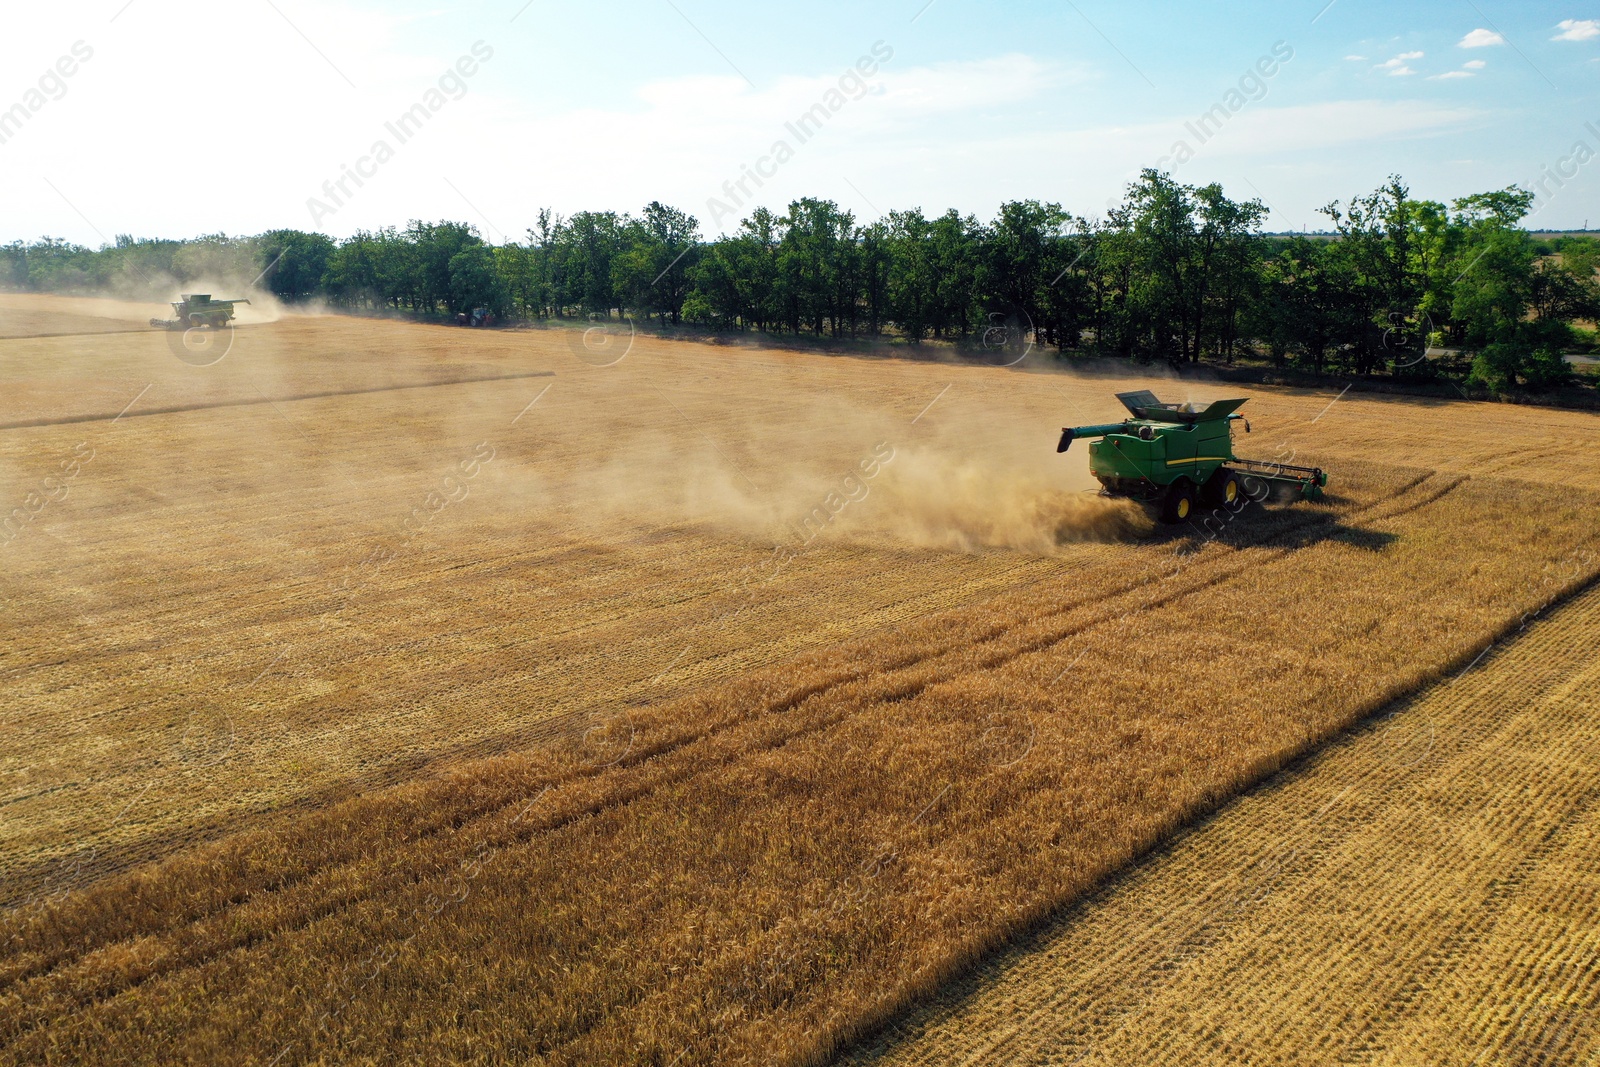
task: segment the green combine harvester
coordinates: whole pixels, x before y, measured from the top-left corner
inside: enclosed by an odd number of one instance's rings
[[[1233,450],[1232,425],[1235,420],[1250,424],[1237,411],[1248,398],[1216,401],[1204,407],[1163,403],[1149,390],[1116,394],[1133,416],[1121,422],[1063,429],[1057,452],[1065,452],[1077,438],[1097,438],[1089,446],[1091,472],[1101,483],[1105,494],[1129,497],[1159,506],[1163,521],[1174,524],[1188,520],[1201,504],[1237,510],[1249,501],[1321,500],[1328,476],[1320,469],[1236,458]]]
[[[251,303],[248,299],[241,298],[215,301],[209,294],[183,294],[180,301],[171,303],[176,316],[172,319],[150,319],[151,326],[170,330],[200,328],[221,329],[235,317],[234,305]]]

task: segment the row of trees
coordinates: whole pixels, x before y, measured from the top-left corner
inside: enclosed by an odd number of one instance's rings
[[[1580,341],[1581,324],[1600,315],[1600,241],[1573,237],[1542,245],[1521,227],[1533,195],[1513,187],[1442,203],[1413,199],[1398,176],[1370,194],[1324,208],[1332,227],[1326,235],[1285,237],[1262,235],[1263,204],[1229,199],[1217,184],[1194,188],[1147,169],[1106,216],[1089,220],[1038,200],[1007,202],[988,224],[953,210],[930,218],[917,208],[863,223],[831,201],[802,198],[781,214],[759,207],[729,236],[703,241],[696,218],[655,202],[636,215],[586,211],[564,218],[544,209],[524,241],[492,246],[466,223],[415,223],[334,240],[319,234],[279,230],[251,238],[209,237],[187,242],[119,240],[97,251],[50,240],[0,247],[0,285],[32,289],[116,289],[149,280],[259,279],[288,302],[321,299],[341,308],[435,315],[485,307],[506,319],[631,316],[715,328],[849,337],[894,335],[911,344],[991,336],[996,323],[1030,332],[1039,344],[1178,363],[1251,356],[1315,370],[1427,377],[1440,372],[1437,348],[1466,351],[1474,378],[1494,389],[1550,386],[1566,375],[1560,351]]]

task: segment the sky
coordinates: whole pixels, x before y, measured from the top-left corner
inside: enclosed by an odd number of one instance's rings
[[[544,0],[234,0],[68,0],[12,7],[0,45],[0,243],[50,236],[96,247],[119,236],[176,237],[300,228],[338,236],[415,219],[468,221],[493,242],[525,240],[541,209],[634,212],[656,199],[694,214],[706,236],[729,231],[758,204],[778,210],[801,195],[833,199],[863,222],[906,207],[992,216],[1007,199],[1044,199],[1083,217],[1102,216],[1144,166],[1268,205],[1267,230],[1326,229],[1322,206],[1369,191],[1397,172],[1417,197],[1441,201],[1517,183],[1537,193],[1534,228],[1600,228],[1600,1],[1424,0],[1248,0],[1226,3],[1153,3],[1136,0],[830,0],[764,5],[728,0],[638,0],[585,4]]]

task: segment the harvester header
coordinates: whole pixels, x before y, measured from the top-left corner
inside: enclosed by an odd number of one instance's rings
[[[1233,452],[1232,423],[1242,421],[1249,433],[1249,422],[1237,411],[1249,398],[1221,400],[1204,405],[1164,403],[1148,390],[1116,394],[1132,416],[1120,422],[1064,428],[1056,452],[1066,452],[1074,440],[1089,439],[1090,469],[1108,495],[1124,496],[1159,505],[1163,520],[1172,523],[1188,520],[1199,502],[1237,509],[1249,500],[1286,499],[1320,500],[1328,478],[1321,469],[1237,458]]]

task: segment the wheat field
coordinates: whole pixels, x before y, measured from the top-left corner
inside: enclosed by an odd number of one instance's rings
[[[614,369],[586,366],[561,341],[473,335],[468,355],[456,330],[288,318],[266,333],[241,327],[233,353],[211,369],[176,361],[158,332],[8,342],[0,350],[10,388],[1,402],[5,500],[19,506],[78,449],[80,474],[6,545],[7,638],[3,654],[17,726],[6,748],[7,849],[0,863],[12,901],[88,872],[129,864],[235,825],[238,818],[401,776],[432,761],[585,730],[589,718],[643,705],[812,647],[1031,581],[1060,561],[1030,555],[918,551],[914,540],[883,546],[838,536],[874,498],[854,502],[793,560],[774,561],[775,545],[800,545],[797,524],[891,437],[910,476],[961,482],[1019,478],[993,462],[972,473],[939,442],[967,431],[929,418],[903,431],[949,381],[888,373],[859,399],[847,395],[848,372],[772,353],[742,363],[754,377],[725,405],[715,359],[681,370],[676,347],[642,342]],[[958,524],[927,535],[960,540]],[[983,411],[969,394],[967,428]],[[65,424],[15,427],[43,416]]]
[[[161,333],[1,340],[0,491],[20,501],[53,472],[80,469],[4,546],[6,718],[0,1052],[7,1062],[269,1062],[817,1063],[871,1033],[1203,815],[1402,696],[1449,676],[1600,571],[1593,415],[1059,371],[1043,358],[1017,369],[635,339],[620,360],[596,359],[566,332],[491,333],[289,314],[240,329],[225,359],[202,369],[175,359]],[[1251,393],[1249,452],[1332,470],[1331,500],[1159,531],[1134,507],[1088,495],[1082,455],[1052,452],[1061,425],[1113,419],[1128,387],[1188,400]]]

